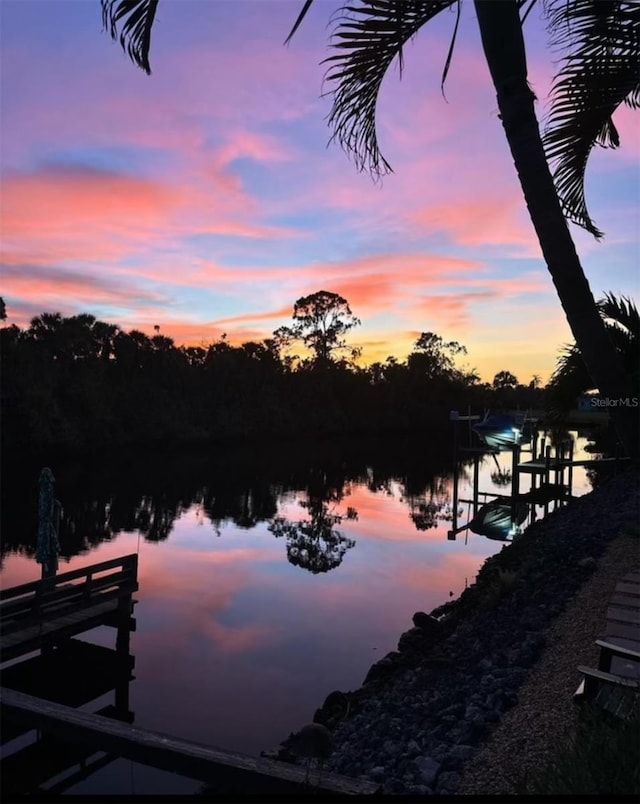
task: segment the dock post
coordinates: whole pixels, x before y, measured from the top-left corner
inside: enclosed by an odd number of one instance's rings
[[[479,469],[480,457],[478,453],[474,457],[473,480],[473,515],[475,516],[477,512],[479,501],[478,503],[479,489]]]
[[[512,525],[516,525],[517,513],[517,506],[519,494],[519,474],[520,452],[520,445],[515,443],[512,449],[512,468],[511,507],[511,515]]]
[[[121,717],[125,717],[129,710],[130,654],[130,641],[131,619],[133,604],[132,594],[124,595],[118,600],[117,617],[116,650],[117,673],[115,691],[115,708]]]
[[[551,446],[550,444],[546,446],[544,459],[545,463],[545,467],[543,476],[545,485],[548,485],[550,481],[551,467]],[[544,515],[546,516],[549,511],[549,500],[547,494],[545,498],[544,509]]]
[[[574,441],[572,437],[569,446],[569,454],[568,473],[567,490],[566,503],[573,495],[573,465],[574,445]]]
[[[458,493],[459,471],[458,456],[457,421],[452,417],[453,427],[453,463],[454,467],[453,476],[453,500],[452,504],[453,508],[452,515],[452,530],[453,536],[448,535],[448,538],[455,540],[455,535],[457,531],[458,503]]]

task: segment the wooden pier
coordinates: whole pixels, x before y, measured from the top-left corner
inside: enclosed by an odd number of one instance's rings
[[[133,726],[134,714],[129,711],[129,687],[135,662],[129,651],[129,633],[136,628],[131,614],[137,589],[137,556],[133,554],[0,591],[0,706],[2,718],[0,744],[7,747],[2,756],[2,795],[58,794],[116,759],[124,758],[206,783],[209,790],[225,794],[286,794],[373,795],[379,787],[371,782],[323,772],[318,785],[318,771],[312,771],[307,784],[305,767],[260,757],[248,756]],[[117,628],[115,650],[76,639],[79,634],[105,624]],[[78,709],[110,692],[115,691],[115,704],[101,707],[97,713]],[[27,745],[9,745],[32,730],[39,732],[36,740]],[[54,781],[64,772],[67,778]]]
[[[130,616],[133,604],[132,595],[137,589],[137,554],[126,556],[6,589],[0,590],[0,655],[3,662],[56,643],[102,624],[118,627],[118,641],[127,640],[129,631],[135,630],[135,620]]]
[[[80,740],[87,746],[164,770],[174,772],[221,788],[221,792],[300,794],[307,792],[349,795],[372,795],[378,791],[378,786],[368,780],[356,779],[323,772],[320,786],[313,783],[318,773],[311,773],[312,786],[305,784],[305,768],[260,757],[254,757],[227,751],[158,732],[146,730],[99,715],[78,710],[38,698],[13,690],[1,688],[0,695],[3,716],[25,723],[31,727],[49,731],[63,738],[74,741]]]
[[[132,723],[135,715],[129,709],[129,686],[135,661],[129,650],[130,632],[135,629],[135,620],[130,616],[135,602],[132,597],[137,588],[137,557],[133,554],[57,575],[47,575],[40,580],[0,590],[0,682],[4,695],[25,694],[39,700],[71,708],[85,706],[109,693],[114,692],[114,703],[100,708],[96,716]],[[46,793],[61,792],[118,757],[113,755],[88,762],[96,753],[96,749],[84,742],[66,742],[39,732],[28,745],[9,745],[36,728],[28,719],[11,717],[3,705],[0,744],[4,747],[1,766],[2,797],[42,793],[47,782],[63,773],[70,774]],[[102,624],[116,628],[116,645],[114,649],[79,640],[76,636]]]

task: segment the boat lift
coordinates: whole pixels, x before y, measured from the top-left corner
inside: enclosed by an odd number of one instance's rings
[[[574,466],[591,464],[596,461],[573,461],[573,441],[553,445],[541,434],[537,421],[520,412],[496,416],[461,415],[453,410],[449,416],[453,426],[454,457],[453,512],[452,529],[447,533],[448,540],[455,540],[459,533],[470,530],[490,538],[502,541],[511,541],[521,533],[523,528],[537,519],[539,506],[543,506],[543,515],[571,499]],[[479,468],[485,456],[492,455],[500,472],[497,456],[506,452],[511,452],[511,486],[509,495],[493,492],[484,492],[479,490]],[[466,458],[472,460],[472,499],[459,498],[460,467]],[[461,503],[469,506],[467,522],[459,525],[458,519]],[[528,475],[531,479],[529,491],[521,493],[521,475]],[[468,436],[464,444],[460,431],[459,423],[468,423]],[[530,460],[522,460],[526,456],[530,456]]]

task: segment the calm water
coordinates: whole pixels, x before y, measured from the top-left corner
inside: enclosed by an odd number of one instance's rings
[[[409,627],[415,610],[427,611],[461,593],[487,557],[503,545],[472,533],[447,541],[452,502],[451,449],[448,439],[439,448],[428,442],[383,444],[326,443],[323,447],[282,447],[171,455],[123,455],[119,460],[51,463],[63,508],[60,572],[131,553],[139,553],[137,628],[131,639],[135,679],[130,685],[130,705],[136,725],[251,754],[276,746],[289,732],[308,722],[329,692],[360,687],[371,664],[396,647],[399,635]],[[7,587],[39,578],[40,566],[34,561],[37,481],[41,464],[18,467],[4,483],[2,586]],[[199,784],[119,760],[71,788],[76,793],[191,792]],[[494,458],[485,458],[481,467],[480,490],[500,491]],[[115,643],[115,631],[102,627],[80,637],[112,648]],[[590,491],[583,469],[574,472],[574,494]],[[469,496],[470,475],[462,475],[461,497]],[[112,702],[112,695],[84,707],[91,711]],[[510,468],[510,456],[499,456],[502,470]],[[578,457],[586,442],[578,438]]]

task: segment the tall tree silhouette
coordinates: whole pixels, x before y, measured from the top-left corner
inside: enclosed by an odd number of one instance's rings
[[[337,355],[349,349],[343,336],[362,322],[353,314],[347,300],[338,294],[322,290],[298,299],[295,303],[293,315],[294,326],[281,328],[275,333],[286,346],[287,341],[300,340],[313,354],[312,362],[314,366],[326,366],[335,361]],[[353,355],[359,350],[351,349]]]

